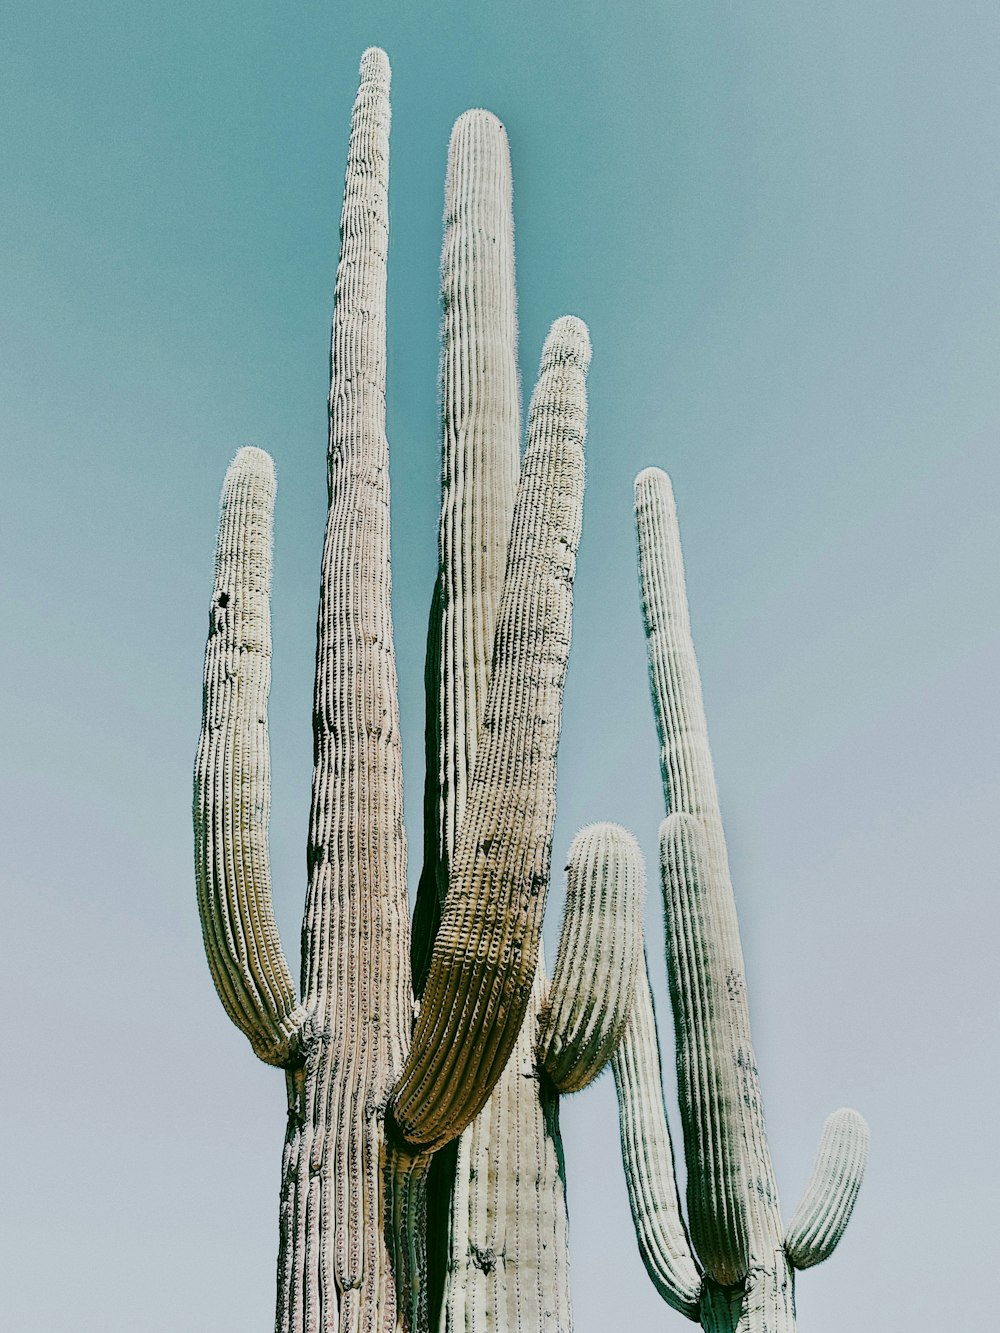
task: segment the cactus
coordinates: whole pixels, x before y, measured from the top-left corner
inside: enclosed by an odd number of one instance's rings
[[[552,988],[545,988],[540,943],[554,820],[555,768],[581,514],[589,339],[584,324],[570,316],[556,321],[545,343],[520,464],[509,164],[503,127],[485,112],[463,116],[453,137],[445,250],[444,463],[440,569],[430,639],[433,733],[427,807],[432,826],[422,881],[411,979],[398,708],[390,604],[388,455],[385,431],[385,302],[388,212],[389,66],[383,51],[366,51],[351,125],[332,331],[327,529],[322,561],[313,721],[314,759],[299,1000],[274,926],[267,845],[269,798],[267,703],[270,675],[269,600],[275,473],[266,453],[242,448],[227,473],[223,493],[194,789],[195,857],[199,907],[210,970],[224,1007],[262,1059],[286,1071],[288,1118],[282,1167],[276,1328],[282,1333],[426,1327],[432,1292],[448,1290],[447,1320],[466,1299],[465,1327],[569,1328],[563,1183],[552,1081],[566,1087],[584,1084],[607,1058],[624,1024],[641,945],[638,852],[622,830],[591,830],[574,847],[564,934],[576,954],[571,967],[561,954]],[[510,1229],[498,1250],[470,1249],[475,1273],[505,1275],[484,1301],[464,1283],[468,1268],[436,1276],[427,1270],[449,1247],[426,1232],[428,1168],[434,1154],[475,1122],[499,1080],[502,1091],[466,1143],[467,1170],[452,1177],[451,1217],[490,1210],[487,1181],[502,1192]],[[614,931],[603,927],[621,898],[626,908]],[[509,1188],[532,1177],[512,1208]]]
[[[638,849],[624,830],[603,826],[581,833],[570,850],[569,885],[558,961],[551,985],[538,958],[526,1021],[489,1103],[458,1140],[434,1157],[429,1182],[429,1242],[438,1247],[428,1271],[427,1319],[442,1330],[567,1330],[571,1325],[565,1198],[557,1093],[585,1086],[606,1062],[625,1022],[641,943],[642,885]],[[428,639],[427,769],[424,861],[414,919],[414,981],[419,994],[445,899],[481,744],[488,744],[492,722],[486,700],[498,595],[512,515],[519,432],[511,171],[506,133],[494,115],[478,109],[464,114],[454,127],[449,150],[442,263],[443,333],[442,377],[443,441],[439,568]],[[580,354],[587,354],[580,325]]]
[[[788,1229],[783,1228],[765,1129],[756,1062],[751,1042],[743,957],[688,615],[676,512],[669,478],[658,469],[646,469],[635,481],[641,591],[667,816],[660,834],[668,970],[677,1046],[677,1073],[687,1178],[687,1229],[682,1219],[663,1104],[656,1033],[647,982],[641,977],[625,1037],[613,1060],[620,1111],[623,1155],[640,1252],[654,1285],[669,1304],[714,1333],[787,1333],[795,1327],[794,1272],[828,1258],[847,1224],[863,1176],[869,1131],[858,1113],[841,1109],[828,1118],[814,1175]]]

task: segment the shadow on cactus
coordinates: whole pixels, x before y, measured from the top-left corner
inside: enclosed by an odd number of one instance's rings
[[[687,1179],[687,1226],[680,1208],[662,1094],[659,1052],[648,979],[640,973],[625,1038],[612,1059],[620,1112],[622,1151],[639,1248],[650,1278],[666,1302],[713,1333],[787,1333],[795,1327],[794,1271],[819,1263],[834,1250],[850,1217],[865,1168],[870,1135],[858,1112],[842,1109],[828,1117],[811,1183],[787,1229],[782,1224],[750,1031],[744,965],[697,667],[691,637],[675,504],[668,476],[652,467],[639,474],[635,487],[641,593],[667,817],[659,830],[669,982],[675,1029],[677,1075]]]
[[[261,1059],[286,1071],[289,1113],[282,1168],[276,1329],[280,1332],[428,1327],[563,1329],[570,1327],[564,1190],[556,1090],[582,1087],[606,1063],[626,1024],[641,953],[642,869],[629,835],[611,825],[588,830],[574,845],[563,940],[552,984],[546,982],[539,941],[550,868],[557,749],[582,505],[589,334],[578,318],[559,318],[545,341],[521,459],[509,154],[502,125],[489,112],[468,112],[456,125],[449,154],[443,265],[443,473],[439,572],[429,632],[427,831],[411,968],[397,691],[390,604],[388,452],[385,431],[385,307],[388,212],[389,65],[383,51],[365,52],[351,124],[331,346],[328,522],[322,560],[313,720],[314,760],[300,987],[293,983],[274,925],[268,856],[270,624],[274,466],[261,449],[240,449],[227,474],[222,501],[194,794],[196,878],[206,952],[221,1003]],[[432,1154],[462,1136],[444,1174],[428,1179]]]

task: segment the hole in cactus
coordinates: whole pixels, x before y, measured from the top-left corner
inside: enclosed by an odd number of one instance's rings
[[[228,592],[223,591],[219,595],[217,601],[218,606],[223,609],[227,607],[230,599]]]

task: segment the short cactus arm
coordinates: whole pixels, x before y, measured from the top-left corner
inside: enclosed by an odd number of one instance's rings
[[[445,910],[437,936],[409,1059],[395,1093],[394,1115],[406,1140],[427,1147],[439,1146],[460,1132],[483,1107],[513,1048],[530,997],[548,883],[555,794],[555,766],[563,687],[571,637],[572,589],[582,513],[584,440],[586,417],[585,377],[591,353],[586,327],[576,318],[557,319],[547,339],[529,415],[528,444],[520,479],[489,687],[465,815],[458,841]]]
[[[702,1281],[683,1221],[677,1187],[672,1144],[663,1101],[661,1062],[653,1004],[644,957],[636,978],[633,1002],[620,1046],[612,1058],[619,1110],[622,1154],[632,1214],[641,1256],[654,1286],[666,1302],[692,1320],[699,1319],[699,1297]]]
[[[645,893],[644,863],[638,846],[629,831],[615,824],[596,824],[581,831],[571,844],[567,869],[567,894],[556,964],[541,1020],[537,1051],[539,1062],[560,1092],[576,1092],[587,1086],[603,1069],[620,1042],[631,1008],[636,978],[642,959],[642,922]]]
[[[867,1163],[870,1135],[867,1124],[859,1112],[844,1107],[830,1115],[825,1123],[818,1156],[810,1182],[788,1229],[784,1247],[793,1266],[799,1269],[811,1267],[827,1259],[836,1247],[850,1219]]]
[[[449,868],[468,794],[487,689],[520,467],[520,392],[518,379],[511,166],[507,137],[501,122],[487,110],[467,110],[455,123],[449,143],[441,268],[442,320],[442,499],[439,529],[439,569],[428,640],[427,699],[427,765],[424,860],[413,923],[414,987],[421,994],[447,890]]]
[[[196,884],[205,946],[213,981],[227,1013],[248,1037],[257,1056],[280,1067],[295,1057],[304,1016],[282,951],[272,909],[268,848],[269,768],[267,721],[271,647],[269,602],[275,478],[270,457],[258,448],[241,448],[227,472],[223,490],[209,634],[205,657],[202,729],[195,764],[194,811]]]
[[[707,732],[699,673],[692,643],[675,506],[669,478],[659,469],[646,469],[635,481],[641,591],[649,657],[651,690],[661,746],[661,765],[668,818],[661,833],[662,876],[668,943],[667,957],[676,1032],[679,1094],[688,1172],[689,1223],[696,1251],[712,1278],[724,1285],[742,1280],[752,1262],[766,1262],[781,1247],[782,1233],[775,1180],[766,1139],[756,1065],[751,1042],[743,958]]]

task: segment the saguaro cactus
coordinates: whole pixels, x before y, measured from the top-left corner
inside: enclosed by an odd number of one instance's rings
[[[641,875],[636,869],[639,851],[624,830],[603,826],[582,833],[571,849],[569,887],[559,959],[551,985],[538,958],[525,1022],[491,1099],[469,1128],[431,1165],[428,1315],[441,1330],[567,1330],[571,1325],[565,1199],[557,1092],[584,1086],[606,1062],[624,1024],[641,944]],[[495,724],[486,699],[497,664],[491,653],[518,472],[519,402],[510,155],[505,132],[495,115],[476,109],[455,124],[449,150],[442,263],[443,335],[442,377],[443,441],[439,576],[432,608],[427,667],[428,708],[424,862],[414,921],[414,980],[419,993],[455,865],[480,751]],[[576,328],[578,355],[587,355],[582,328]],[[524,619],[518,632],[530,636],[536,629]]]
[[[661,829],[661,861],[670,991],[676,1032],[678,1089],[687,1173],[687,1230],[682,1220],[663,1105],[655,1027],[647,985],[641,979],[626,1035],[614,1061],[621,1119],[623,1156],[640,1250],[654,1284],[669,1303],[714,1333],[787,1333],[795,1327],[793,1271],[818,1263],[833,1251],[849,1219],[864,1170],[869,1137],[866,1122],[853,1110],[838,1110],[827,1121],[813,1178],[788,1229],[783,1227],[765,1129],[756,1062],[751,1042],[744,965],[703,707],[700,680],[691,639],[678,528],[671,486],[665,473],[649,468],[636,479],[636,503],[641,591],[667,817]]]
[[[388,456],[385,432],[385,294],[388,212],[389,67],[384,52],[365,52],[351,127],[331,349],[328,524],[322,563],[313,721],[314,761],[300,1001],[281,950],[272,912],[267,845],[269,790],[266,712],[270,665],[269,597],[274,473],[266,453],[240,450],[225,482],[205,670],[203,723],[195,770],[195,857],[200,912],[211,973],[226,1010],[263,1059],[286,1070],[289,1111],[282,1170],[277,1313],[278,1333],[420,1327],[428,1313],[422,1187],[428,1159],[477,1117],[511,1058],[532,1067],[532,1094],[501,1105],[502,1133],[539,1144],[545,1179],[533,1187],[541,1200],[521,1234],[539,1245],[532,1267],[526,1240],[511,1246],[513,1281],[534,1280],[534,1314],[518,1325],[493,1308],[476,1327],[568,1327],[568,1307],[542,1308],[553,1266],[544,1252],[552,1238],[564,1247],[560,1165],[547,1092],[541,1092],[533,1048],[541,1003],[540,931],[549,874],[562,689],[570,640],[573,577],[581,516],[589,338],[579,319],[557,319],[546,341],[529,415],[524,462],[518,460],[509,173],[503,128],[484,112],[462,118],[453,145],[446,255],[445,452],[441,572],[431,658],[442,667],[432,779],[428,807],[440,821],[427,858],[417,966],[420,1000],[415,1022],[406,898],[398,711],[390,607]],[[627,1013],[639,947],[637,855],[624,832],[605,828],[582,839],[565,929],[583,943],[574,968],[558,965],[539,1058],[562,1083],[581,1083],[609,1054]],[[629,906],[614,933],[592,925],[621,896]],[[478,1271],[507,1267],[507,1241],[493,1259],[480,1252]],[[494,253],[487,224],[506,232]]]

